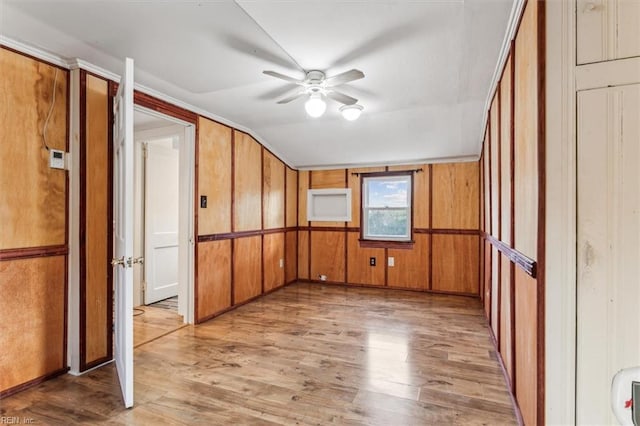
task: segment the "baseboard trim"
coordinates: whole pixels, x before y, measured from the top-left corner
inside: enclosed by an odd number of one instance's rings
[[[519,425],[524,426],[524,421],[513,389],[511,385],[511,380],[508,373],[501,355],[496,338],[489,322],[485,317],[487,328],[489,332],[491,341],[496,353],[498,362],[502,372],[509,395],[513,404],[515,414]]]
[[[406,287],[401,287],[382,285],[365,284],[342,282],[326,281],[307,279],[299,279],[294,282],[308,283],[347,287],[360,288],[371,288],[387,290],[393,290],[406,291],[420,293],[425,293],[447,295],[467,297],[480,299],[480,295],[472,293],[451,292],[427,289],[423,289]]]
[[[65,367],[44,375],[2,391],[0,391],[0,400],[32,387],[51,379],[59,376],[68,372],[70,367]]]

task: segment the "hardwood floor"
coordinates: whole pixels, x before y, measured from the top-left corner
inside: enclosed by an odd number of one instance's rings
[[[185,326],[183,322],[183,317],[175,311],[158,307],[151,305],[139,306],[134,309],[134,347],[140,346],[165,335]]]
[[[479,301],[471,298],[387,290],[325,286],[314,284],[294,284],[198,326],[189,326],[138,347],[135,351],[135,407],[128,410],[123,408],[114,366],[110,365],[80,377],[64,376],[0,401],[1,415],[35,419],[35,423],[60,424],[101,423],[114,424],[359,424],[382,425],[465,424],[516,424],[514,410],[492,345]]]

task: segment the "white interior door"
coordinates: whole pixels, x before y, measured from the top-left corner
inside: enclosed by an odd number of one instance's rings
[[[610,402],[610,391],[613,376],[620,370],[640,365],[640,286],[638,282],[640,275],[640,138],[640,84],[581,91],[578,94],[578,136],[577,143],[578,165],[577,318],[576,424],[616,424]]]
[[[115,359],[125,407],[133,407],[133,243],[133,146],[134,142],[133,125],[133,60],[127,57],[125,67],[114,102],[114,259],[112,263],[114,267],[115,305]]]
[[[179,227],[179,154],[178,148],[180,136],[176,135],[147,143],[145,153],[145,263],[145,277],[146,283],[145,304],[149,304],[178,295],[179,247],[178,233]]]

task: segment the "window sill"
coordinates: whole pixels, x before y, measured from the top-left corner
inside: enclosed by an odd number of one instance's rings
[[[409,241],[399,241],[379,240],[375,240],[359,239],[360,247],[367,248],[381,248],[404,249],[412,249],[414,245],[415,241],[411,240]]]

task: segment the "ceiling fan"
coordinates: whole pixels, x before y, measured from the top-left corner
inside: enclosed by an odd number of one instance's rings
[[[344,118],[350,121],[356,120],[361,114],[363,107],[357,104],[358,100],[334,89],[334,87],[353,81],[364,78],[364,73],[358,69],[353,69],[327,78],[324,72],[317,70],[311,70],[307,72],[305,78],[301,80],[273,71],[263,71],[264,74],[301,86],[301,89],[292,95],[278,101],[277,104],[285,104],[302,97],[308,98],[305,104],[305,109],[308,115],[315,118],[322,116],[326,109],[326,103],[324,98],[330,98],[342,104],[340,110]]]

